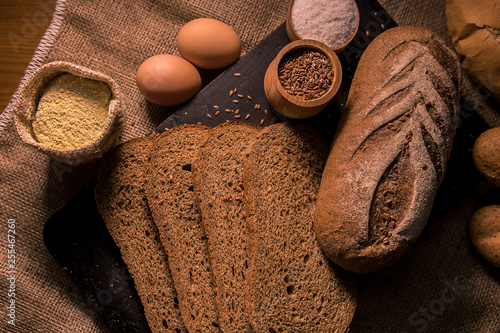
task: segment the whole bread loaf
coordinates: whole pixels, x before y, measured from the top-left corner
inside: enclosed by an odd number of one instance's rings
[[[194,184],[202,216],[202,221],[208,240],[210,261],[217,291],[216,297],[221,329],[225,332],[249,332],[248,319],[245,307],[246,282],[248,263],[246,215],[244,208],[243,177],[243,153],[249,143],[253,141],[261,127],[242,122],[227,122],[213,128],[202,144],[193,163]]]
[[[177,294],[169,267],[166,253],[160,241],[159,233],[151,215],[145,196],[143,169],[148,159],[149,146],[155,141],[152,137],[133,139],[121,144],[105,155],[100,164],[98,173],[99,181],[95,189],[96,203],[105,223],[113,239],[120,249],[124,261],[134,280],[138,294],[144,307],[145,315],[152,332],[187,332],[179,310]]]
[[[268,127],[262,131],[248,148],[244,161],[244,180],[245,202],[247,212],[249,260],[247,304],[252,331],[257,333],[300,332],[345,332],[353,317],[356,306],[355,289],[351,274],[332,264],[320,249],[314,235],[313,224],[316,197],[324,165],[327,157],[327,146],[319,137],[318,133],[310,128],[303,126],[280,123]]]
[[[321,182],[315,216],[315,230],[320,246],[332,261],[348,270],[356,272],[374,272],[390,266],[403,256],[420,235],[427,221],[439,185],[444,174],[458,120],[460,64],[455,54],[433,33],[423,28],[411,27],[398,27],[389,30],[376,37],[362,55],[354,77],[346,106],[329,154]]]
[[[168,254],[169,264],[176,289],[178,293],[179,305],[183,320],[189,332],[220,332],[215,296],[217,291],[215,287],[208,252],[207,238],[201,221],[201,217],[194,189],[192,171],[192,162],[209,128],[201,125],[181,125],[168,130],[160,135],[151,149],[150,160],[146,169],[146,195],[155,222],[160,233],[162,243]]]

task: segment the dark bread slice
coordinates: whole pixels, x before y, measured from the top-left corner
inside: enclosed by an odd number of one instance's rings
[[[317,132],[305,126],[280,123],[268,127],[262,131],[246,152],[244,163],[244,186],[248,227],[249,259],[247,303],[252,329],[256,332],[274,333],[279,332],[344,332],[348,327],[353,317],[356,306],[356,291],[351,274],[332,264],[319,248],[313,229],[313,222],[316,197],[328,151],[326,144],[320,139]]]
[[[145,315],[152,332],[187,332],[180,313],[177,298],[177,294],[168,264],[167,256],[160,241],[159,233],[151,215],[145,196],[143,170],[148,158],[149,147],[154,141],[152,137],[132,139],[116,147],[102,158],[99,168],[99,181],[95,189],[97,206],[112,237],[118,246],[129,271],[134,279],[136,289],[144,307]]]
[[[427,221],[439,185],[443,177],[451,148],[459,113],[459,87],[460,65],[456,56],[438,36],[426,29],[414,27],[397,27],[389,30],[376,37],[363,54],[358,65],[351,87],[347,103],[323,174],[316,212],[315,229],[320,245],[331,260],[348,270],[356,272],[374,272],[390,266],[402,257],[421,234]]]
[[[220,332],[215,299],[216,291],[209,261],[207,239],[201,221],[201,217],[195,195],[191,169],[193,159],[209,129],[201,125],[182,125],[168,130],[160,135],[151,149],[150,159],[146,172],[146,195],[156,224],[160,232],[162,242],[169,257],[169,264],[178,294],[179,304],[184,322],[190,332]]]
[[[247,246],[246,215],[244,207],[243,178],[243,153],[247,146],[263,128],[242,122],[226,122],[212,129],[201,147],[193,164],[194,183],[201,211],[203,224],[208,240],[210,260],[217,290],[217,303],[221,329],[225,332],[248,332],[249,328],[245,305],[247,265]]]

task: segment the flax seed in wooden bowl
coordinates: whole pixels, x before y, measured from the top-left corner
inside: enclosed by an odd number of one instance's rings
[[[358,30],[360,17],[358,8],[355,0],[291,0],[288,9],[286,19],[286,29],[288,37],[292,41],[303,39],[313,39],[325,43],[337,53],[341,52],[354,38]]]
[[[268,100],[275,110],[288,118],[301,119],[311,117],[322,111],[337,92],[342,80],[342,70],[340,62],[334,51],[326,45],[318,41],[312,40],[297,40],[286,45],[268,67],[264,80],[264,89]]]

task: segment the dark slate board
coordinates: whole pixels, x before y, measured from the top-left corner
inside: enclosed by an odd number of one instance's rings
[[[142,306],[135,290],[133,280],[128,272],[117,248],[107,230],[97,209],[94,197],[95,180],[82,192],[70,201],[46,222],[44,230],[44,241],[49,251],[86,296],[88,302],[116,332],[128,332],[149,333]],[[263,82],[266,69],[282,47],[289,43],[283,23],[238,61],[224,71],[201,71],[204,87],[192,100],[178,107],[176,111],[155,129],[156,134],[180,124],[200,122],[209,126],[215,126],[228,120],[240,120],[259,125],[264,118],[264,125],[290,120],[274,112],[265,97]],[[360,16],[360,27],[354,40],[338,55],[343,68],[343,81],[337,94],[325,109],[315,117],[303,121],[316,127],[327,141],[332,139],[340,113],[345,105],[349,89],[359,58],[370,42],[384,30],[397,25],[375,0],[357,0]],[[432,216],[438,215],[451,208],[461,195],[469,190],[480,178],[470,159],[470,151],[475,137],[487,128],[487,124],[468,106],[461,115],[462,120],[457,132],[454,149],[445,178],[438,194]],[[228,92],[235,88],[245,96],[236,106]],[[234,113],[225,113],[225,109],[240,109],[241,119],[234,118]],[[218,105],[220,113],[217,117],[213,105]],[[261,104],[260,110],[255,110],[255,104]],[[472,175],[465,180],[463,174]],[[242,73],[237,78],[233,73]],[[251,96],[252,100],[246,99],[247,94]]]

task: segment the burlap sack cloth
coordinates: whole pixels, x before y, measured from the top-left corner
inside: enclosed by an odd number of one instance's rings
[[[95,164],[71,167],[55,162],[21,142],[13,126],[11,103],[0,117],[0,215],[1,263],[0,296],[1,302],[0,332],[104,332],[108,330],[45,248],[42,238],[43,223],[95,176]],[[245,52],[283,22],[288,4],[287,0],[259,1],[251,0],[211,1],[204,0],[126,1],[103,0],[99,1],[69,0],[58,2],[55,15],[28,69],[25,77],[42,64],[57,60],[73,62],[102,72],[114,78],[122,88],[124,96],[125,127],[122,140],[147,134],[169,115],[164,109],[147,106],[139,94],[134,81],[135,70],[146,57],[160,53],[177,54],[174,37],[184,23],[198,17],[212,17],[227,22],[241,36]],[[474,252],[467,238],[466,227],[469,216],[478,203],[472,197],[464,196],[458,209],[444,217],[424,234],[404,262],[379,274],[372,283],[361,290],[358,310],[350,332],[500,332],[499,271],[488,267]],[[398,24],[425,26],[446,37],[444,0],[402,1],[382,0],[382,4]],[[6,253],[8,248],[7,226],[9,221],[15,221],[16,278],[15,283],[15,326],[8,324],[8,292],[10,285]],[[480,107],[481,98],[469,93],[470,102],[492,126],[499,126],[498,112]]]

